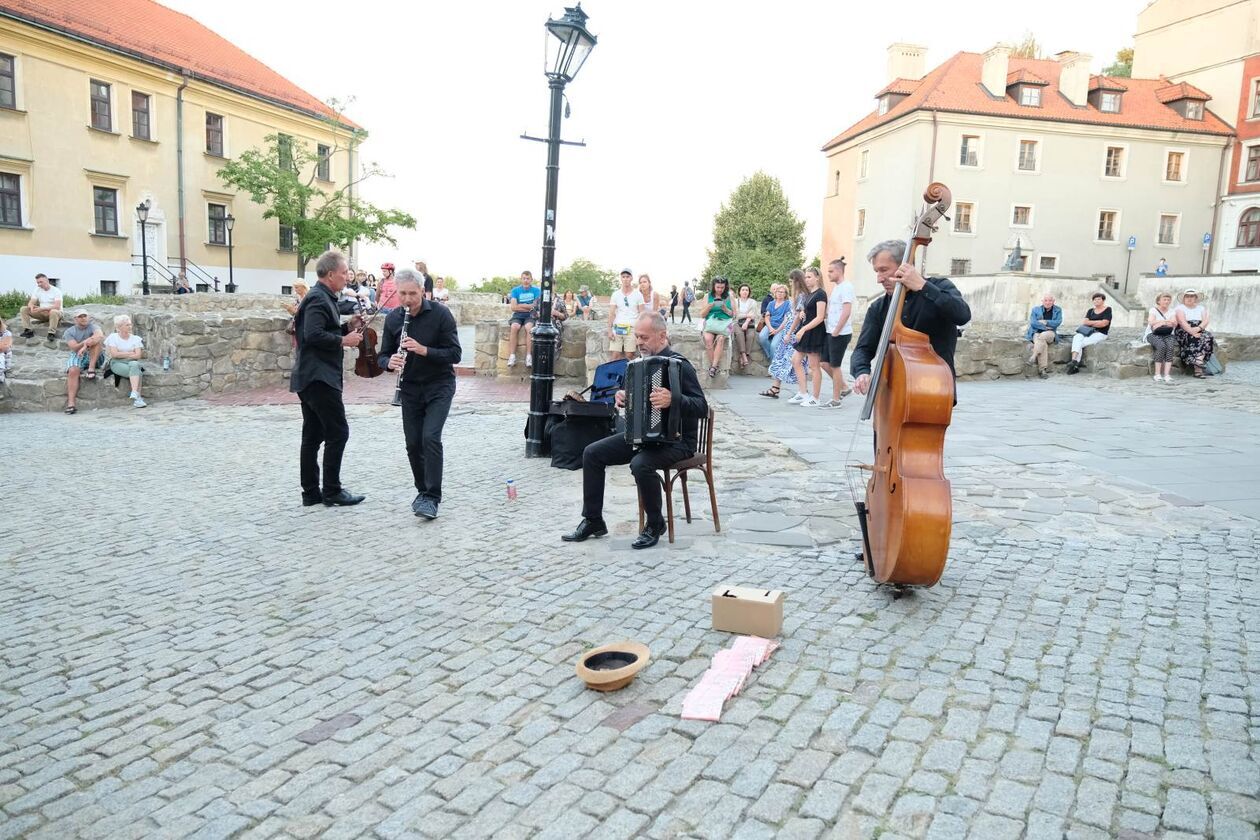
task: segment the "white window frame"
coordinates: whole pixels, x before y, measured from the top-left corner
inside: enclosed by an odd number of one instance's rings
[[[975,237],[977,235],[978,221],[978,203],[972,200],[955,202],[950,229],[951,234],[955,236]],[[971,231],[961,231],[957,229],[957,222],[959,221],[960,215],[958,208],[962,203],[970,206],[970,215]]]
[[[869,174],[870,148],[859,149],[858,182],[864,181],[868,178]]]
[[[1179,147],[1167,147],[1164,149],[1163,164],[1163,170],[1161,174],[1161,180],[1165,185],[1184,186],[1187,184],[1188,180],[1189,157],[1190,153],[1188,149]],[[1176,181],[1167,179],[1168,163],[1170,155],[1176,153],[1181,154],[1181,180]]]
[[[1250,181],[1246,180],[1248,160],[1252,149],[1260,145],[1260,138],[1255,141],[1244,143],[1241,148],[1240,162],[1237,178],[1237,184],[1242,185],[1260,183],[1260,180],[1254,181]]]
[[[138,93],[148,97],[150,138],[147,138],[147,142],[157,142],[157,117],[156,110],[158,97],[153,92],[138,88],[131,88],[129,93]],[[135,138],[134,132],[134,123],[132,110],[129,100],[128,117],[128,136],[145,142],[146,138]]]
[[[1035,204],[1024,202],[1015,202],[1010,205],[1010,212],[1008,216],[1009,227],[1016,229],[1030,229],[1034,227],[1035,221]],[[1019,207],[1026,207],[1029,211],[1029,220],[1027,224],[1017,224],[1014,220],[1015,210]]]
[[[867,217],[866,212],[866,208],[861,207],[856,209],[855,216],[855,228],[854,239],[865,239]]]
[[[1034,85],[1020,85],[1020,91],[1019,104],[1023,107],[1042,107],[1044,100],[1044,92],[1040,86]],[[1025,94],[1035,93],[1037,101],[1035,103],[1025,102]]]
[[[1116,91],[1100,91],[1098,109],[1100,113],[1117,114],[1122,111],[1123,93]],[[1115,110],[1108,110],[1102,107],[1107,97],[1115,97],[1117,106]]]
[[[1060,266],[1061,258],[1060,254],[1054,253],[1043,253],[1039,252],[1036,254],[1035,267],[1035,273],[1049,273],[1056,274],[1060,273]],[[1043,268],[1040,261],[1044,258],[1049,258],[1054,260],[1054,268]]]
[[[118,86],[116,82],[102,77],[89,75],[88,80],[87,117],[86,125],[90,130],[104,133],[119,134]],[[100,129],[93,124],[92,103],[92,85],[95,81],[107,85],[109,89],[109,101],[111,124],[109,129]],[[130,120],[130,107],[128,113],[128,123]]]
[[[967,171],[978,171],[984,169],[984,159],[985,139],[984,132],[960,132],[954,154],[954,165],[956,169]],[[976,166],[964,165],[961,161],[962,145],[965,137],[976,137]]]
[[[24,72],[23,57],[17,50],[11,50],[6,47],[0,47],[0,52],[13,56],[14,62],[14,105],[12,109],[2,109],[22,112],[26,111],[25,103],[23,79]],[[90,97],[89,99],[89,126],[90,124]]]
[[[1125,143],[1120,143],[1106,142],[1103,148],[1104,153],[1102,157],[1100,172],[1101,178],[1108,181],[1123,181],[1127,179],[1127,170],[1129,162],[1130,152],[1129,144]],[[1121,163],[1119,175],[1107,175],[1107,152],[1112,148],[1117,148],[1121,150]]]
[[[1157,214],[1155,231],[1153,239],[1156,247],[1161,248],[1176,248],[1180,246],[1180,238],[1182,217],[1182,213],[1178,212],[1166,212],[1162,211]],[[1160,242],[1160,233],[1162,225],[1162,219],[1165,217],[1172,217],[1176,220],[1173,232],[1173,241],[1169,243]]]
[[[0,230],[34,230],[31,215],[31,196],[30,198],[32,163],[10,160],[0,160],[0,172],[19,177],[19,204],[22,224],[18,226],[2,226]]]
[[[1098,207],[1093,217],[1091,238],[1094,244],[1109,245],[1121,245],[1121,228],[1122,214],[1120,209],[1115,207]],[[1113,224],[1113,233],[1115,238],[1111,240],[1098,239],[1100,217],[1103,212],[1115,213],[1115,220]]]
[[[232,234],[225,228],[225,241],[221,243],[210,240],[211,224],[211,218],[209,214],[209,208],[212,204],[225,207],[225,217],[233,215],[231,200],[221,197],[205,197],[203,201],[203,218],[206,224],[204,244],[209,247],[218,247],[227,248]]]
[[[949,276],[952,278],[958,276],[969,276],[974,265],[972,258],[950,257],[950,269]],[[961,274],[957,273],[954,269],[956,267],[952,264],[956,262],[968,262],[967,271]]]
[[[1016,174],[1025,175],[1037,175],[1041,174],[1044,145],[1044,139],[1038,136],[1016,136],[1015,151],[1013,170]],[[1036,164],[1035,168],[1030,170],[1020,168],[1020,157],[1021,147],[1023,142],[1031,142],[1037,144]]]
[[[890,109],[890,98],[887,94],[879,98],[877,110],[879,116],[886,115]]]
[[[1251,78],[1249,90],[1250,97],[1248,119],[1260,119],[1260,76]]]
[[[1206,104],[1202,100],[1192,99],[1187,99],[1185,108],[1186,114],[1186,119],[1197,121],[1201,121],[1205,119],[1206,113]],[[1198,116],[1191,116],[1191,107],[1197,107],[1198,111]]]
[[[203,154],[212,159],[230,159],[229,119],[226,113],[204,109],[201,124],[201,137]],[[222,147],[220,156],[213,153],[206,147],[206,115],[216,115],[222,120]]]

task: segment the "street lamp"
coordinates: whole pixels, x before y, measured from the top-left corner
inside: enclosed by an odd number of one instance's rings
[[[552,399],[557,329],[551,321],[559,160],[561,124],[563,93],[566,84],[574,79],[596,43],[596,37],[586,29],[587,15],[579,5],[566,8],[563,18],[547,20],[545,73],[550,91],[550,112],[546,174],[546,188],[539,318],[533,332],[533,366],[531,375],[530,408],[526,432],[526,457],[542,457],[544,430]]]
[[[227,233],[227,243],[229,262],[229,281],[226,288],[227,294],[235,293],[236,287],[234,283],[233,272],[233,238],[232,233],[235,221],[233,214],[228,214],[225,218],[225,225]]]
[[[148,296],[150,292],[147,264],[147,241],[146,228],[148,215],[150,207],[150,202],[147,198],[136,206],[137,218],[141,227],[142,267],[142,294]]]

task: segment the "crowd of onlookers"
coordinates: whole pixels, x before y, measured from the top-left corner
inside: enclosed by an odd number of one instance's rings
[[[1180,302],[1174,306],[1172,293],[1160,292],[1147,312],[1146,325],[1142,340],[1152,347],[1154,367],[1153,381],[1170,383],[1174,355],[1199,379],[1220,371],[1219,363],[1214,359],[1215,341],[1209,329],[1210,315],[1197,290],[1188,288],[1182,293]],[[1045,293],[1040,306],[1033,306],[1024,338],[1032,347],[1028,363],[1036,366],[1041,378],[1048,378],[1051,363],[1049,347],[1065,337],[1058,333],[1065,317],[1052,294]],[[1076,374],[1082,366],[1086,349],[1107,340],[1113,322],[1113,311],[1102,291],[1092,294],[1091,305],[1071,334],[1071,355],[1067,363],[1067,374]]]

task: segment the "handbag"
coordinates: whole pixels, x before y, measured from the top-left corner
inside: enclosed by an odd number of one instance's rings
[[[1166,326],[1157,327],[1152,329],[1152,334],[1162,336],[1166,336],[1172,334],[1173,330],[1173,327],[1165,325]]]
[[[726,334],[730,325],[730,319],[721,319],[710,316],[704,321],[703,331],[712,334]]]
[[[1090,336],[1096,332],[1096,328],[1085,325],[1081,325],[1076,329],[1076,333],[1086,337]]]

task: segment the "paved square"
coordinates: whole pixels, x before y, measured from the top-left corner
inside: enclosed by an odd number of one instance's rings
[[[557,538],[577,521],[580,477],[522,457],[523,406],[461,400],[448,425],[446,501],[436,522],[416,520],[396,409],[353,405],[344,480],[369,500],[355,509],[300,508],[296,482],[297,406],[181,404],[80,414],[0,416],[0,462],[5,465],[0,595],[0,837],[761,837],[1255,837],[1260,820],[1260,623],[1260,369],[1240,363],[1222,380],[1171,385],[1092,379],[963,384],[947,451],[957,519],[952,557],[940,586],[895,600],[865,579],[853,557],[852,508],[844,469],[858,404],[824,413],[759,398],[750,380],[725,393],[717,425],[722,533],[714,534],[701,491],[674,547],[630,552],[635,513],[629,473],[615,472],[608,502],[613,539],[571,547]],[[717,583],[769,584],[788,591],[782,645],[716,725],[679,720],[681,699],[729,635],[709,630],[708,594]],[[654,659],[627,690],[603,696],[583,689],[572,670],[580,650],[622,637],[646,642]],[[514,503],[503,492],[510,477],[521,491]]]

